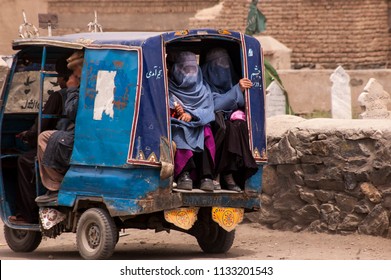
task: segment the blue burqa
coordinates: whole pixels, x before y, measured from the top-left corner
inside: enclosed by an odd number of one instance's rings
[[[171,55],[171,64],[169,78],[169,88],[170,108],[175,108],[174,102],[181,104],[183,109],[192,116],[192,120],[188,122],[183,121],[176,118],[171,118],[172,137],[178,149],[187,149],[192,151],[199,152],[204,149],[204,126],[215,120],[214,107],[212,95],[209,89],[204,85],[201,71],[197,63],[197,59],[195,53],[184,51]]]
[[[214,106],[215,112],[222,111],[229,114],[241,107],[244,106],[244,99],[243,94],[240,89],[239,84],[233,85],[234,80],[236,82],[236,76],[233,70],[234,69],[229,55],[225,49],[219,48],[214,48],[207,53],[205,62],[201,67],[205,85],[209,87],[213,94]]]

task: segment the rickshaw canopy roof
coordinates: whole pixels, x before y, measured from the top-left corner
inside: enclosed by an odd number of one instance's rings
[[[46,45],[64,47],[81,48],[93,45],[112,45],[128,47],[135,46],[141,46],[149,38],[161,35],[163,36],[166,42],[176,38],[182,38],[187,36],[204,35],[214,35],[223,36],[232,39],[240,39],[240,33],[232,31],[208,29],[198,29],[196,30],[190,30],[166,32],[101,32],[79,33],[58,36],[42,37],[17,39],[12,42],[13,49],[16,50],[21,49],[26,46],[39,45]]]

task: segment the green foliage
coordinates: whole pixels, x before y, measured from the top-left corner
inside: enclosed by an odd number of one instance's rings
[[[312,112],[307,114],[300,114],[300,117],[307,118],[305,119],[322,118],[331,118],[332,116],[330,111],[320,111],[316,110]]]

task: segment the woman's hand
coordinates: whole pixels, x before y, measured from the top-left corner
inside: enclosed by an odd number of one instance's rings
[[[177,115],[180,116],[185,113],[185,112],[182,106],[176,102],[173,104],[175,104],[175,108],[174,108]]]
[[[191,115],[187,113],[184,113],[178,117],[178,119],[186,122],[190,122],[192,119]]]
[[[244,92],[245,89],[248,89],[252,87],[252,81],[247,78],[243,78],[239,80],[239,86],[241,91]]]
[[[16,138],[20,138],[21,139],[25,138],[26,135],[28,131],[23,131],[15,135]]]

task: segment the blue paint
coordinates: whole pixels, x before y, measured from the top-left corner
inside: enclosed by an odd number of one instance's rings
[[[165,87],[165,82],[167,78],[165,71],[160,72],[160,69],[164,69],[163,45],[164,43],[160,35],[150,38],[143,43],[142,48],[143,71],[141,76],[143,77],[141,90],[140,103],[138,114],[138,121],[136,125],[135,136],[129,160],[130,162],[135,161],[149,163],[148,158],[153,154],[160,159],[160,138],[164,137],[168,139],[169,127],[167,122],[168,110],[166,101],[168,97]],[[160,79],[155,76],[146,77],[156,72]],[[140,158],[141,153],[145,159]]]
[[[68,194],[89,196],[98,194],[99,197],[110,197],[132,199],[138,199],[147,195],[147,193],[155,191],[158,187],[167,188],[168,185],[166,181],[160,182],[160,170],[156,168],[114,168],[85,166],[71,166],[65,177],[60,191]]]
[[[252,139],[253,145],[252,149],[258,151],[259,155],[258,161],[266,161],[266,143],[265,120],[265,111],[258,108],[265,108],[265,100],[263,85],[264,78],[262,70],[263,66],[263,61],[260,43],[252,37],[246,35],[245,38],[246,53],[248,65],[247,70],[248,71],[247,75],[254,85],[249,91],[249,96],[251,108],[251,117]]]
[[[72,207],[80,200],[102,201],[113,216],[122,216],[149,213],[182,206],[221,206],[253,209],[260,207],[259,195],[262,187],[262,164],[256,174],[246,182],[246,193],[227,194],[198,192],[179,194],[171,191],[170,180],[160,179],[160,145],[163,139],[171,140],[170,131],[167,84],[165,57],[166,45],[180,40],[184,41],[193,39],[198,36],[234,42],[240,45],[242,63],[246,62],[248,67],[243,69],[243,73],[252,80],[255,86],[249,90],[248,97],[251,112],[252,150],[259,153],[258,162],[265,162],[266,140],[265,127],[264,96],[261,46],[257,40],[237,32],[220,30],[200,29],[177,32],[159,33],[138,32],[88,33],[15,40],[13,49],[22,49],[34,43],[36,53],[38,47],[64,44],[67,48],[83,49],[85,52],[75,133],[75,141],[70,168],[66,174],[60,189],[57,206]],[[103,74],[112,78],[113,90],[112,112],[108,109],[96,117],[98,92],[97,81]],[[2,200],[2,220],[12,211],[8,199],[4,199],[4,187],[1,183]],[[168,158],[168,162],[173,162],[173,158]]]
[[[87,79],[82,79],[82,83],[80,89],[80,93],[76,125],[74,150],[72,158],[72,164],[80,164],[96,166],[121,166],[126,164],[134,113],[134,103],[136,95],[138,71],[138,51],[129,51],[106,49],[101,50],[87,49],[85,53],[85,62],[83,66],[83,77],[87,76]],[[97,92],[96,87],[98,71],[116,71],[114,82],[115,87],[113,108],[114,112],[113,119],[103,112],[101,120],[94,120],[94,105]]]
[[[247,188],[250,192],[254,192],[261,193],[262,187],[262,182],[263,168],[264,167],[260,166],[256,174],[255,174],[249,178],[246,182],[246,190]]]

